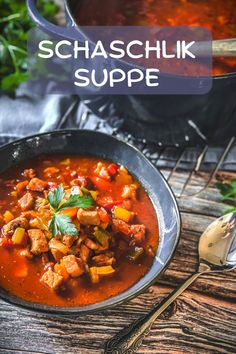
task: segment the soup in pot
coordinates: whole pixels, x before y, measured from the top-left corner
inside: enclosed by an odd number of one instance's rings
[[[138,25],[145,26],[206,26],[212,33],[213,39],[219,39],[236,38],[236,21],[235,0],[133,0],[129,1],[123,0],[105,0],[101,1],[93,0],[80,0],[76,12],[77,23],[81,25],[108,25],[113,26],[117,25],[132,26]],[[213,75],[219,75],[226,73],[236,72],[236,58],[214,58]]]

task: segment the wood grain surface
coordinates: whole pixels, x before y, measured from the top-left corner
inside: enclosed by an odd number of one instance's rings
[[[183,221],[181,239],[174,257],[166,272],[161,276],[156,284],[143,294],[127,303],[104,312],[78,317],[70,318],[50,317],[25,311],[11,306],[0,301],[0,354],[22,353],[79,354],[90,354],[101,353],[105,342],[125,326],[147,312],[155,303],[160,301],[197,268],[197,246],[200,235],[214,218],[220,216],[226,207],[220,200],[218,191],[212,187],[195,197],[184,195],[179,201]],[[138,353],[147,354],[179,354],[192,353],[197,354],[206,353],[236,353],[236,271],[230,273],[206,275],[197,280],[156,322]],[[188,177],[187,173],[177,173],[171,179],[172,188],[176,194],[180,193],[184,183]],[[185,192],[189,194],[196,193],[206,182],[207,175],[200,175],[193,178],[191,184]]]

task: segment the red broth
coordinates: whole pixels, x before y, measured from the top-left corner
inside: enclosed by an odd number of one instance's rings
[[[236,38],[236,21],[235,0],[134,0],[130,1],[122,0],[105,0],[101,1],[93,0],[81,0],[76,11],[76,18],[79,25],[108,25],[112,26],[119,25],[130,26],[134,25],[141,26],[205,26],[212,31],[213,39],[219,39]],[[214,58],[213,75],[221,75],[227,73],[236,72],[236,58]]]
[[[155,211],[151,201],[144,189],[132,175],[124,168],[110,162],[88,157],[65,156],[54,155],[50,156],[41,156],[18,166],[11,168],[0,176],[0,221],[1,225],[0,246],[0,286],[15,295],[27,301],[56,306],[83,306],[96,303],[112,297],[128,289],[142,278],[151,267],[158,244],[158,223]],[[72,188],[79,188],[83,196],[89,194],[93,201],[93,206],[85,213],[90,213],[93,218],[97,212],[99,219],[95,226],[81,218],[81,208],[69,208],[64,211],[65,215],[69,215],[72,223],[76,226],[78,233],[65,255],[52,253],[53,248],[47,246],[56,239],[60,246],[65,246],[64,236],[59,232],[53,240],[52,233],[47,227],[52,207],[47,203],[48,193],[54,193],[58,185],[63,185],[65,191],[72,193]],[[96,239],[94,231],[96,227],[105,232],[109,235],[109,243],[105,245]],[[123,233],[122,227],[131,228],[133,224],[142,225],[146,232],[141,235],[134,230],[129,234]],[[31,228],[43,237],[36,253]],[[25,228],[24,238],[17,245],[15,232],[20,226]],[[82,273],[73,273],[68,261],[75,262],[74,266],[82,268]],[[21,217],[27,218],[27,225],[16,225],[15,219]],[[82,258],[82,250],[81,245],[90,252],[87,259]],[[44,226],[35,223],[39,216],[44,222]],[[97,278],[98,269],[106,272]],[[57,278],[50,284],[52,274]],[[95,275],[90,273],[91,268],[95,269]],[[62,205],[69,196],[65,194]],[[121,221],[128,216],[131,220]],[[16,227],[11,230],[12,221]],[[105,255],[105,260],[101,263],[101,258]],[[45,273],[51,275],[45,279]],[[138,251],[134,260],[134,252]],[[81,186],[86,182],[86,188]],[[34,200],[29,199],[29,193]],[[90,248],[91,244],[97,248]],[[88,190],[96,192],[92,194]],[[59,280],[60,285],[55,284]],[[131,185],[136,186],[129,189]]]

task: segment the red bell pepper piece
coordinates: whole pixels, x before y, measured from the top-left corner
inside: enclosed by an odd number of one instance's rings
[[[109,223],[109,216],[106,210],[102,207],[103,208],[100,208],[98,212],[99,212],[99,214],[101,222],[105,223]]]
[[[108,197],[104,197],[98,198],[97,203],[100,206],[106,209],[110,209],[114,207],[115,206],[123,204],[121,200],[115,200],[110,196],[106,196]]]
[[[107,191],[111,191],[113,186],[111,185],[113,184],[99,177],[90,177],[90,179],[96,188],[102,190]]]
[[[114,175],[117,174],[118,170],[118,166],[115,164],[110,164],[108,167],[108,171],[110,175]]]

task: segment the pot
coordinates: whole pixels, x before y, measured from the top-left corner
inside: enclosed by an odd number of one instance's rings
[[[123,95],[111,96],[107,95],[99,96],[82,96],[81,98],[92,112],[102,118],[107,118],[111,116],[116,116],[124,119],[124,127],[133,133],[134,136],[165,145],[198,145],[209,143],[216,143],[219,145],[236,133],[236,73],[217,76],[213,76],[213,86],[210,92],[204,95],[134,95],[128,96]],[[45,31],[66,37],[66,28],[56,26],[43,19],[37,10],[35,4],[36,0],[27,0],[27,4],[30,15],[36,24]],[[80,32],[79,24],[77,24],[74,14],[80,0],[65,0],[65,8],[68,26],[77,26]]]

